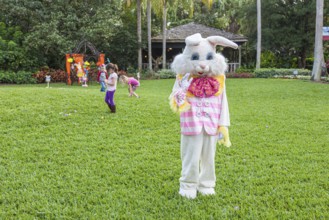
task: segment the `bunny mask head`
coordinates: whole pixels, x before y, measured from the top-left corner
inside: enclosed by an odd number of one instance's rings
[[[189,73],[196,76],[214,76],[224,74],[227,68],[227,64],[224,57],[220,54],[216,52],[216,46],[219,45],[226,47],[230,47],[235,49],[238,48],[238,45],[231,41],[223,37],[219,36],[211,36],[206,38],[202,38],[201,34],[197,33],[186,38],[185,40],[186,46],[182,54],[177,55],[172,63],[171,67],[175,73],[179,74],[183,74]]]

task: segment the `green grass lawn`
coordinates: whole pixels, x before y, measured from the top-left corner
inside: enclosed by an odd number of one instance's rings
[[[227,79],[227,90],[231,119],[230,135],[233,146],[229,148],[218,145],[216,159],[216,172],[217,176],[216,195],[212,197],[199,196],[194,200],[184,199],[178,195],[181,166],[179,147],[180,143],[179,117],[170,111],[168,100],[174,80],[158,80],[142,81],[141,86],[137,91],[141,98],[129,98],[127,88],[119,85],[115,97],[118,112],[112,115],[103,100],[105,94],[99,91],[100,86],[95,84],[86,88],[53,83],[49,89],[42,85],[0,86],[0,219],[206,219],[329,219],[329,84],[321,84],[298,80],[262,79]]]

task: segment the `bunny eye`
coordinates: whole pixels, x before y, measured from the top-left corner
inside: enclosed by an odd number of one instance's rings
[[[212,53],[208,53],[207,56],[207,60],[212,60],[214,58]]]
[[[199,54],[198,53],[194,53],[191,57],[191,60],[199,60]]]

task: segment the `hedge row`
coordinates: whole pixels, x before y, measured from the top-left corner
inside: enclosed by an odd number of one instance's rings
[[[7,84],[26,84],[45,83],[46,74],[51,76],[51,81],[52,83],[57,82],[61,82],[66,83],[67,81],[68,74],[63,70],[57,69],[59,70],[51,69],[47,68],[49,67],[45,67],[40,70],[34,73],[29,72],[25,71],[13,72],[9,71],[0,71],[0,83]],[[97,81],[98,71],[98,69],[91,69],[88,73],[88,81]],[[76,71],[72,71],[70,75],[71,81],[73,84],[78,82],[78,78],[75,72]],[[124,71],[119,71],[118,74],[126,74],[126,72]]]
[[[307,69],[276,69],[272,68],[266,69],[268,68],[263,68],[259,69],[254,70],[254,74],[256,78],[271,78],[276,77],[293,76],[293,75],[300,76],[309,76],[311,75],[311,71]]]
[[[57,70],[45,68],[42,68],[41,70],[33,74],[33,76],[37,81],[37,83],[44,83],[45,81],[46,75],[50,75],[51,77],[51,82],[66,82],[67,78],[67,73],[63,70]]]
[[[155,77],[159,79],[163,79],[176,78],[176,75],[172,70],[168,69],[163,69],[155,73]],[[228,73],[226,74],[227,78],[253,78],[254,76],[254,74],[253,73],[243,72],[235,73]]]
[[[34,74],[33,75],[34,79],[35,77],[38,83],[44,83],[45,81],[45,77],[46,75],[50,75],[51,77],[51,82],[67,82],[67,80],[68,74],[63,70],[58,70],[52,69],[44,68]],[[88,80],[91,81],[97,81],[97,77],[98,71],[97,69],[90,69],[88,73]],[[75,71],[71,71],[70,78],[72,83],[74,83],[78,82],[78,78]]]
[[[51,76],[51,82],[67,82],[67,73],[63,70],[57,70],[46,68],[42,68],[41,70],[35,73],[25,71],[13,72],[8,72],[0,71],[0,83],[15,84],[25,84],[44,83],[46,74]],[[295,76],[310,76],[312,71],[305,69],[264,69],[250,70],[242,69],[237,71],[236,73],[227,73],[227,78],[250,78],[254,77],[259,78],[277,78]],[[155,73],[156,78],[165,79],[171,78],[175,78],[175,73],[171,70],[167,69],[163,69]],[[88,78],[89,81],[97,81],[97,69],[93,69],[89,71]],[[78,80],[74,71],[71,75],[71,80],[73,83],[78,81]]]
[[[254,76],[254,74],[252,73],[245,72],[241,72],[239,73],[227,73],[226,76],[228,78],[253,78]]]
[[[259,78],[272,78],[288,76],[294,76],[296,73],[296,76],[309,76],[311,75],[311,71],[306,69],[263,69],[251,70],[243,69],[239,70],[239,69],[234,73],[228,73],[226,74],[227,78],[254,78],[252,77]],[[174,78],[175,78],[175,73],[170,70],[166,69],[165,69],[158,71],[156,74],[157,78],[163,79]]]
[[[155,77],[158,78],[163,79],[176,78],[176,75],[172,70],[168,69],[162,69],[155,73]]]
[[[9,84],[33,84],[37,83],[37,80],[31,75],[34,75],[30,72],[23,71],[13,72],[8,72],[0,71],[0,83]]]

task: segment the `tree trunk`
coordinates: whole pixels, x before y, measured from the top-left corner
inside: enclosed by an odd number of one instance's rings
[[[163,59],[162,65],[162,69],[166,69],[166,34],[167,36],[166,32],[167,14],[167,2],[168,1],[164,0],[163,5],[163,51],[162,55]]]
[[[260,68],[261,60],[261,0],[257,0],[257,46],[256,69],[258,69]]]
[[[137,0],[137,25],[138,49],[138,72],[141,73],[142,69],[142,42],[141,19],[141,0]]]
[[[153,76],[152,59],[152,52],[151,33],[151,0],[147,0],[147,21],[148,37],[148,59],[149,71]]]
[[[323,24],[323,9],[324,3],[323,5],[323,0],[317,0],[316,3],[316,22],[315,41],[314,56],[314,60],[312,74],[312,80],[316,81],[320,81],[322,67],[323,57],[323,38],[322,34]]]

